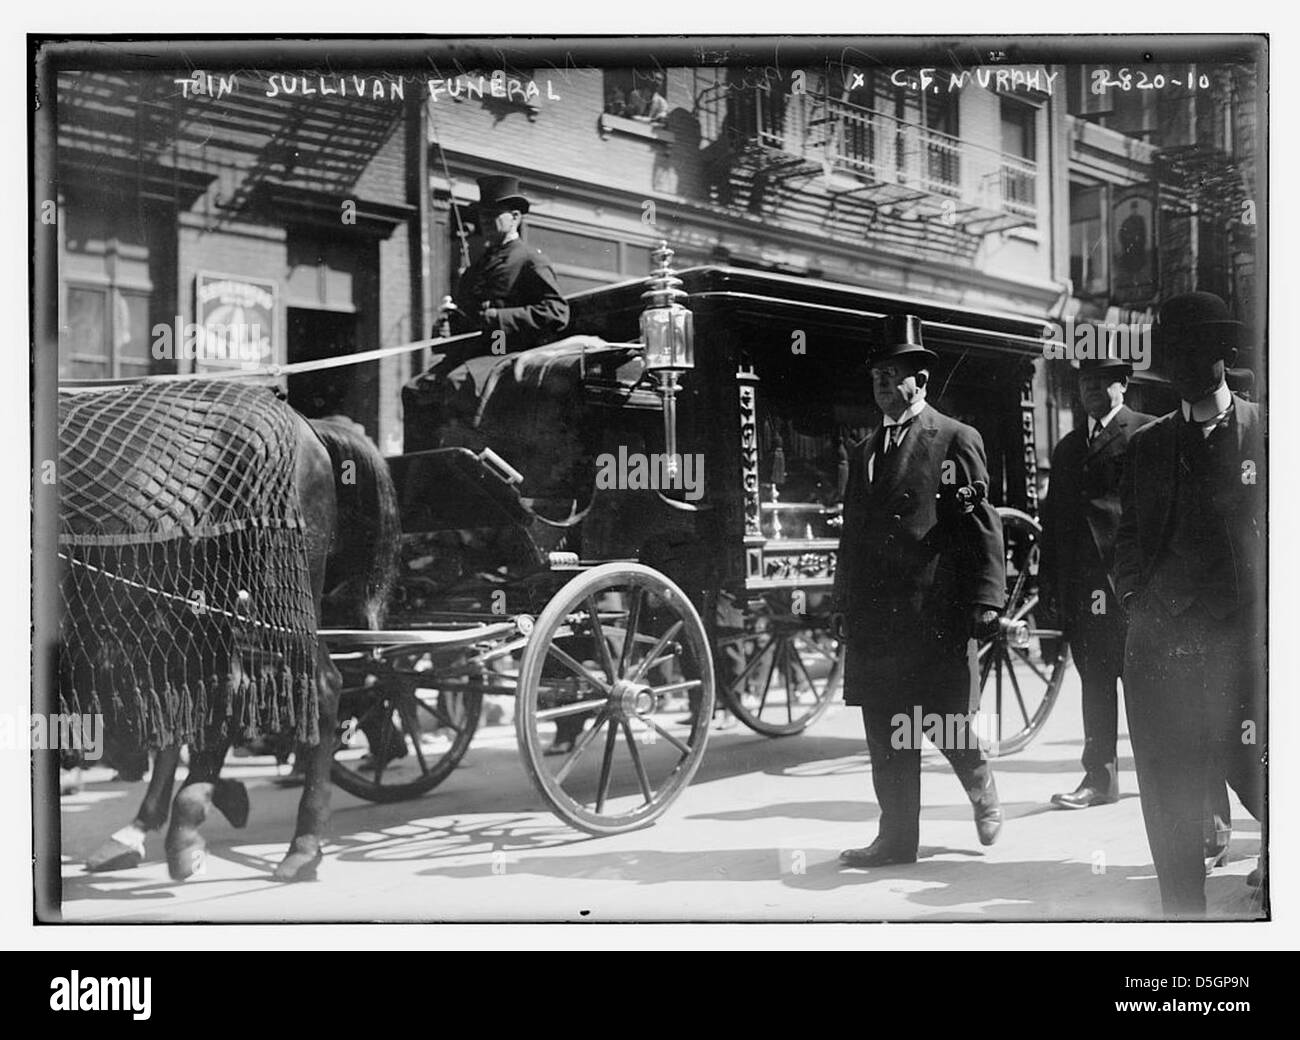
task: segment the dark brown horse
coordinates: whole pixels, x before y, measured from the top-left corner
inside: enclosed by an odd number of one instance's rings
[[[325,419],[310,422],[280,402],[275,403],[291,415],[294,485],[298,509],[303,520],[316,627],[320,628],[324,612],[334,624],[378,628],[393,581],[400,532],[396,497],[385,460],[356,423]],[[138,864],[144,857],[144,835],[163,826],[172,805],[165,847],[170,876],[181,881],[203,867],[204,841],[198,829],[213,805],[237,828],[245,825],[250,805],[243,784],[219,776],[232,739],[224,729],[200,743],[190,742],[189,773],[173,803],[171,796],[181,749],[179,741],[162,747],[156,753],[148,788],[135,820],[106,841],[87,861],[88,870],[120,869]],[[316,639],[314,676],[319,742],[298,744],[296,754],[304,779],[295,832],[288,852],[273,874],[277,880],[292,881],[315,878],[330,810],[330,769],[337,738],[337,714],[341,680],[324,644]],[[139,751],[114,761],[125,775],[142,775]],[[106,741],[107,756],[113,761],[112,733]],[[243,667],[238,660],[230,661],[231,670]]]

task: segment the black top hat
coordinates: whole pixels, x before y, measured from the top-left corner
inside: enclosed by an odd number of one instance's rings
[[[921,320],[918,316],[909,314],[886,315],[881,321],[881,332],[878,346],[869,354],[868,365],[895,358],[905,358],[918,368],[931,368],[939,361],[938,356],[923,345]]]
[[[1152,331],[1152,343],[1162,346],[1194,345],[1216,347],[1225,354],[1239,346],[1242,325],[1230,317],[1226,303],[1216,295],[1206,292],[1193,292],[1170,298],[1160,306]]]
[[[529,212],[529,200],[520,193],[518,178],[507,176],[493,176],[476,177],[480,198],[475,210],[483,206],[494,206],[517,210],[523,215]]]

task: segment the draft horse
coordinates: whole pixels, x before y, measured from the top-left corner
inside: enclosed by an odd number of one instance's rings
[[[60,422],[60,454],[114,474],[115,487],[128,487],[144,511],[157,512],[165,499],[193,498],[203,508],[219,493],[237,501],[244,488],[229,485],[257,481],[260,467],[279,464],[289,482],[288,503],[301,534],[297,551],[306,558],[294,572],[305,586],[280,592],[310,599],[309,682],[301,697],[314,700],[316,740],[301,739],[304,729],[275,709],[276,725],[262,727],[262,734],[298,740],[295,751],[304,776],[294,835],[273,876],[283,882],[315,878],[331,800],[330,767],[337,740],[341,678],[317,632],[328,603],[341,624],[377,628],[393,583],[400,532],[396,496],[384,458],[359,426],[347,420],[308,420],[268,392],[242,387],[239,393],[256,395],[257,410],[274,421],[278,436],[243,428],[239,407],[225,407],[220,436],[205,436],[190,480],[162,474],[154,451],[139,450],[140,444],[154,444],[148,430],[136,437],[136,450],[117,450],[110,458],[95,459],[108,439]],[[107,840],[86,862],[89,870],[122,869],[144,859],[144,836],[170,819],[164,847],[171,878],[182,881],[201,868],[206,847],[199,828],[213,805],[237,828],[247,821],[250,804],[243,784],[219,776],[229,748],[249,733],[222,715],[220,698],[205,700],[203,717],[188,727],[176,724],[173,739],[152,740],[155,758],[146,794],[134,821]],[[128,777],[141,776],[149,753],[128,713],[106,714],[105,759]],[[107,653],[93,633],[144,623],[141,610],[100,606],[83,598],[75,602],[83,616],[72,619],[103,664]],[[266,666],[239,650],[201,664],[209,672],[226,669],[222,682],[239,684],[249,670]],[[132,395],[152,392],[147,384],[119,391],[120,416],[135,413],[137,426],[148,426],[150,411],[133,408]],[[189,773],[172,801],[172,792],[182,745],[189,743]],[[170,392],[210,402],[213,393],[200,383],[185,383]],[[148,588],[135,597],[178,597],[175,590]],[[188,452],[169,457],[172,470],[196,457]],[[102,674],[121,676],[121,664],[109,662]],[[193,645],[175,650],[194,664]],[[226,485],[219,492],[210,485],[217,474]],[[173,585],[185,586],[185,575],[172,575]]]

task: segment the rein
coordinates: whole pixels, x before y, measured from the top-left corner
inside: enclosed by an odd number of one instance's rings
[[[203,381],[246,378],[275,378],[308,372],[367,363],[389,357],[460,342],[480,336],[481,331],[473,331],[452,336],[432,338],[392,347],[382,348],[344,356],[281,365],[275,364],[252,369],[199,373],[176,373],[117,379],[83,379],[63,380],[58,383],[60,391],[76,392],[105,389],[113,387],[185,381]]]

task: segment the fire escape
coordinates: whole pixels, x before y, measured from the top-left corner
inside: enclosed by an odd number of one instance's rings
[[[721,83],[702,91],[696,101],[703,139],[715,141],[711,174],[716,203],[730,210],[812,229],[840,240],[899,251],[947,254],[955,258],[970,258],[984,235],[1037,223],[1038,168],[1034,162],[817,92],[787,93],[781,85],[740,88]]]
[[[1249,322],[1254,302],[1255,221],[1263,216],[1256,213],[1254,154],[1254,74],[1247,66],[1228,65],[1214,71],[1217,81],[1211,94],[1196,100],[1195,132],[1190,142],[1157,149],[1152,160],[1161,213],[1189,219],[1190,239],[1180,244],[1197,269],[1183,273],[1188,283],[1180,288],[1204,287],[1223,296],[1238,315]],[[1166,293],[1175,286],[1165,285]]]

